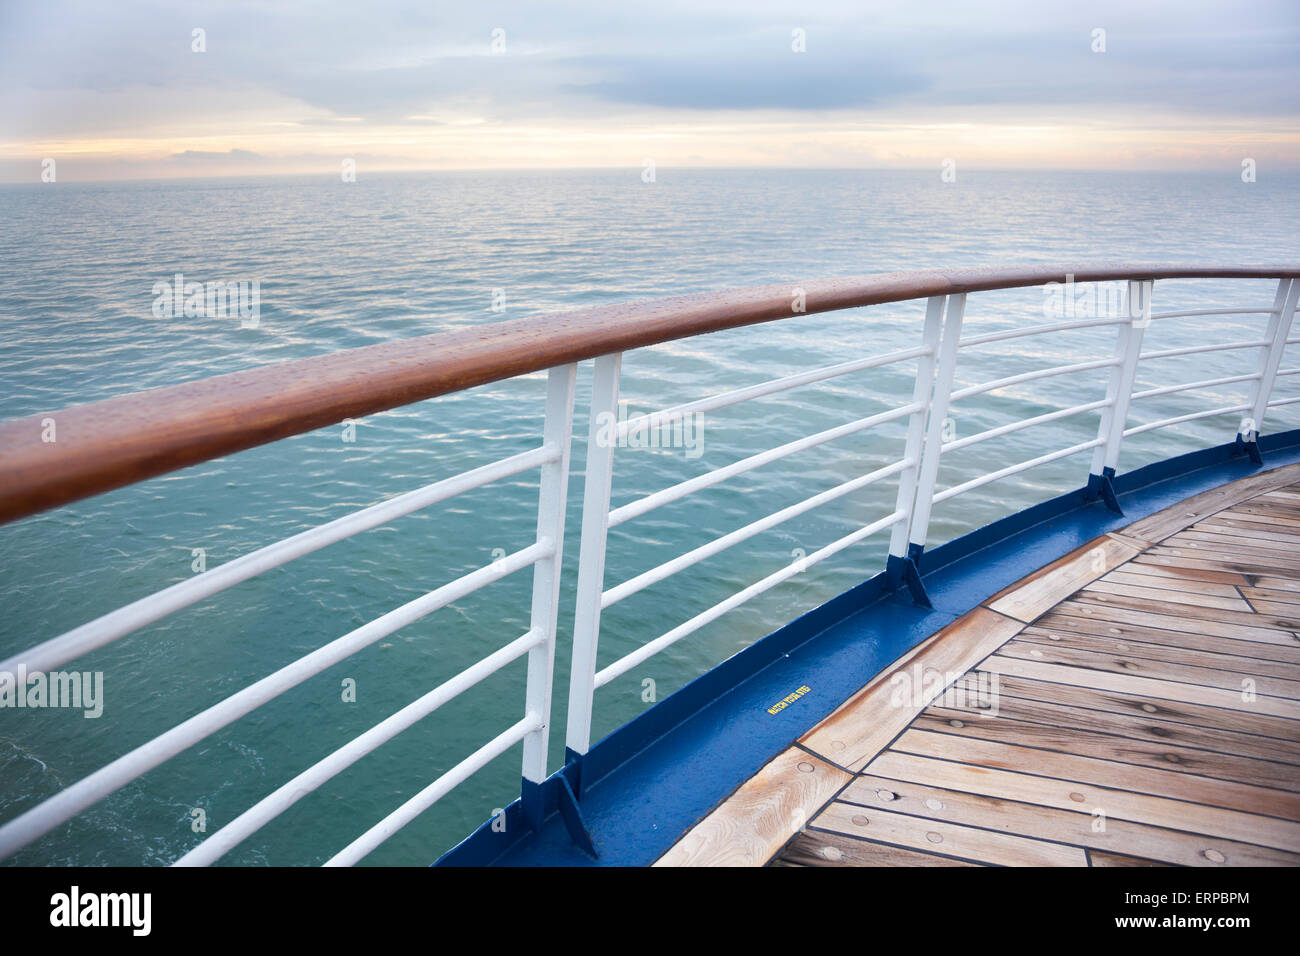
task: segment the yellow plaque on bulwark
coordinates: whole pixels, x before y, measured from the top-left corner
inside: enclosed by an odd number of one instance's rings
[[[767,708],[768,713],[774,715],[785,709],[788,706],[810,692],[810,688],[804,685],[771,707]]]

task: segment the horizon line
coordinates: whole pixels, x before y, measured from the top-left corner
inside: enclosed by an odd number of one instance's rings
[[[339,170],[217,173],[168,176],[132,176],[59,179],[52,183],[42,182],[38,166],[32,179],[16,179],[0,178],[0,185],[21,185],[46,186],[64,183],[81,185],[123,183],[157,183],[193,181],[314,177],[333,178],[339,175]],[[961,167],[965,171],[988,173],[1067,173],[1169,175],[1214,175],[1219,173],[1234,178],[1240,178],[1240,167],[1174,168],[1153,168],[1127,169],[1111,167],[1001,166],[969,165]],[[585,166],[506,166],[385,168],[357,172],[357,182],[365,176],[464,173],[514,173],[589,172],[625,169],[634,172],[641,170],[641,166],[630,164],[612,164]],[[921,172],[934,173],[939,167],[923,166],[839,166],[768,164],[718,164],[678,165],[656,164],[656,171],[662,169],[688,171],[728,171]],[[1300,175],[1300,164],[1282,167],[1273,172],[1288,176]]]

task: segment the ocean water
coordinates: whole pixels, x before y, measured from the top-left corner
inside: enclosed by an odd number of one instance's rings
[[[0,418],[7,419],[270,363],[541,312],[743,285],[898,270],[1063,261],[1300,262],[1300,179],[1217,175],[967,172],[946,185],[934,171],[663,170],[647,185],[636,170],[364,175],[352,185],[328,177],[0,187]],[[545,376],[534,375],[370,416],[357,424],[354,443],[328,427],[0,527],[0,658],[191,575],[192,549],[204,548],[209,567],[384,498],[534,446],[540,434]],[[0,820],[7,820],[160,732],[324,643],[459,575],[530,543],[535,520],[536,472],[481,489],[307,556],[178,613],[67,666],[105,673],[105,712],[95,720],[67,710],[0,710]],[[522,572],[426,618],[301,685],[114,794],[12,858],[11,864],[167,864],[198,842],[193,811],[203,809],[209,833],[342,744],[526,629],[530,575]],[[233,850],[225,864],[318,864],[523,714],[522,660],[380,748]],[[798,371],[916,344],[925,305],[918,302],[788,320],[638,351],[625,357],[621,394],[636,413]],[[610,533],[607,587],[760,517],[899,457],[901,423],[792,456],[626,523]],[[615,506],[769,447],[910,401],[913,362],[848,376],[708,414],[698,457],[681,448],[618,450],[613,495]],[[612,607],[603,618],[602,666],[793,560],[892,510],[892,480],[782,525]],[[848,550],[725,616],[597,692],[595,738],[646,709],[647,678],[659,699],[768,632],[880,569],[888,541],[885,534]],[[424,865],[518,795],[519,749],[515,747],[388,841],[367,864]],[[935,508],[931,545],[1084,482],[1087,452],[992,484]],[[957,437],[1104,396],[1104,376],[1090,372],[998,390],[957,405],[951,415]],[[963,353],[958,385],[1112,354],[1112,329],[999,342]],[[580,368],[550,766],[562,757],[591,363]],[[153,285],[180,272],[192,281],[258,280],[261,315],[256,329],[230,319],[153,317]],[[1095,437],[1095,412],[1009,435],[948,456],[940,487]],[[1121,470],[1233,436],[1238,418],[1224,415],[1134,437],[1124,447]],[[1154,309],[1270,305],[1273,282],[1157,282]],[[1263,315],[1156,321],[1146,334],[1147,350],[1260,338]],[[1255,353],[1247,350],[1151,361],[1140,369],[1139,388],[1251,372]],[[1042,290],[972,295],[966,334],[1045,321]],[[1131,424],[1243,401],[1244,384],[1135,402]],[[1285,406],[1264,430],[1295,426],[1297,406]],[[356,702],[341,700],[346,678],[356,681]],[[494,289],[505,290],[505,310],[492,311]],[[1279,396],[1296,390],[1296,378],[1279,379]]]

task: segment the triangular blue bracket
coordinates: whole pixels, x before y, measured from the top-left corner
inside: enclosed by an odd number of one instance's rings
[[[886,568],[887,580],[891,588],[896,588],[902,585],[906,585],[915,604],[931,610],[933,605],[922,582],[918,562],[924,546],[909,543],[908,553],[906,557],[889,555]]]
[[[582,815],[577,798],[566,777],[561,774],[559,778],[560,787],[557,794],[561,816],[570,837],[575,844],[594,859],[599,857]]]
[[[557,808],[572,841],[581,849],[594,858],[598,858],[594,843],[586,826],[575,793],[565,773],[580,767],[580,763],[570,764],[545,783],[537,783],[524,779],[521,794],[521,807],[525,821],[534,832],[541,833],[547,812],[547,790],[552,787],[555,791]]]
[[[1248,455],[1253,464],[1259,466],[1263,465],[1262,453],[1259,447],[1257,438],[1247,441],[1238,433],[1235,444],[1234,451],[1234,455],[1240,455],[1244,453]]]
[[[1085,502],[1101,499],[1107,508],[1118,515],[1123,516],[1124,512],[1118,501],[1117,495],[1114,488],[1113,479],[1116,473],[1114,468],[1105,467],[1100,475],[1090,474],[1084,498]]]

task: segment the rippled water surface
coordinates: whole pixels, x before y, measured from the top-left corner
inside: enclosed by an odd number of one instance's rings
[[[0,418],[8,419],[270,363],[547,311],[742,285],[909,269],[1067,261],[1299,262],[1300,181],[1199,175],[966,172],[952,185],[927,172],[662,170],[651,185],[635,171],[371,175],[349,185],[325,177],[0,187]],[[193,549],[204,549],[209,567],[367,504],[534,446],[540,433],[545,376],[535,375],[372,416],[358,423],[353,443],[335,426],[198,466],[0,528],[0,657],[190,576]],[[9,818],[180,721],[324,643],[461,574],[529,544],[535,527],[536,472],[492,485],[309,555],[185,610],[78,661],[77,668],[105,673],[106,710],[97,720],[73,711],[0,709],[0,821]],[[256,711],[106,799],[13,858],[16,864],[163,864],[197,843],[191,813],[203,809],[210,833],[298,772],[527,628],[529,575],[517,574],[394,634]],[[361,761],[234,850],[226,863],[319,863],[522,715],[523,662],[518,662]],[[632,411],[650,410],[805,369],[916,344],[923,302],[786,320],[639,351],[625,357],[622,393]],[[790,457],[624,524],[611,533],[606,586],[898,457],[903,429],[895,423]],[[679,449],[621,449],[615,458],[615,506],[756,452],[909,401],[913,363],[853,375],[708,414],[698,457]],[[772,571],[893,510],[892,480],[790,521],[610,608],[603,621],[602,667]],[[597,692],[596,738],[642,711],[647,677],[660,699],[712,665],[881,568],[886,540],[874,537],[730,613]],[[519,752],[516,747],[389,840],[367,863],[425,864],[518,794]],[[990,484],[935,508],[932,545],[1084,482],[1086,453]],[[1095,372],[999,389],[955,406],[956,437],[1104,397],[1104,377]],[[1041,367],[1111,356],[1114,331],[1097,329],[989,344],[964,354],[959,386]],[[1096,437],[1095,412],[958,450],[945,460],[940,487]],[[180,272],[193,281],[258,280],[261,315],[256,329],[232,319],[153,317],[153,284]],[[591,364],[581,367],[551,750],[553,768],[561,756]],[[1233,436],[1237,418],[1224,415],[1134,437],[1124,448],[1121,470]],[[1156,321],[1147,334],[1147,350],[1260,338],[1263,315]],[[1224,305],[1268,307],[1273,282],[1158,282],[1155,311]],[[1257,356],[1250,350],[1156,360],[1141,369],[1139,388],[1248,373]],[[1045,321],[1042,290],[972,295],[967,311],[967,334]],[[1131,424],[1241,402],[1245,384],[1135,402]],[[1294,426],[1296,406],[1285,406],[1266,430]],[[341,700],[344,679],[356,680],[356,703]],[[505,310],[492,311],[493,289],[505,290]]]

